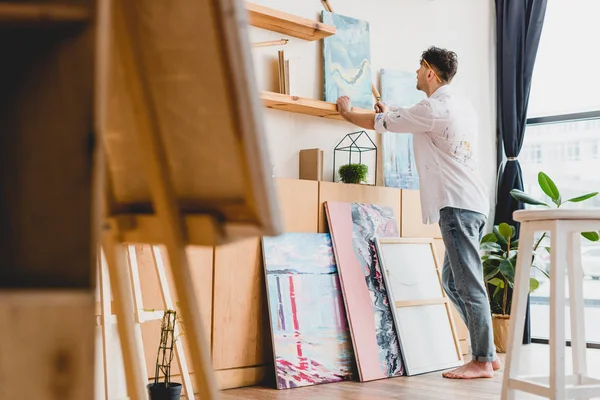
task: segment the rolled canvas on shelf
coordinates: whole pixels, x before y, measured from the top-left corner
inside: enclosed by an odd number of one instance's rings
[[[282,389],[348,380],[353,377],[354,357],[330,235],[326,233],[286,233],[276,237],[262,237],[263,252],[272,339],[276,370],[277,388]]]
[[[376,237],[398,237],[397,223],[391,208],[370,204],[335,202],[326,201],[325,206],[340,278],[360,380],[367,381],[403,375],[403,365],[397,336],[385,286],[382,280],[380,267],[377,259],[374,241]]]
[[[441,280],[436,261],[433,239],[385,238],[376,238],[376,245],[389,301],[394,310],[393,317],[399,339],[405,367],[406,375],[412,375],[461,366],[463,361],[450,307],[450,303],[441,286]]]

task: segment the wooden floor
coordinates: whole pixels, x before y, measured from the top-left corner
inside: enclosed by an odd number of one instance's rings
[[[277,390],[265,387],[253,387],[221,391],[221,400],[277,400],[281,399],[290,400],[363,400],[408,399],[413,400],[486,400],[499,399],[502,382],[503,367],[493,379],[461,380],[453,380],[442,378],[439,372],[410,377],[400,377],[364,383],[350,382],[327,384],[309,387],[283,390]],[[523,356],[521,362],[523,373],[540,375],[549,374],[549,345],[532,344],[523,347]],[[589,375],[600,378],[600,350],[588,349],[588,367]],[[540,397],[520,393],[516,399],[540,399]],[[570,364],[571,356],[570,348],[567,348],[567,373],[571,372]],[[504,355],[499,356],[504,362]]]

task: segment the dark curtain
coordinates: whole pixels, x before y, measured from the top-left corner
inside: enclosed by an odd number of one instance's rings
[[[494,223],[506,222],[516,226],[518,236],[519,227],[512,218],[513,211],[524,208],[522,203],[514,200],[510,194],[511,189],[523,189],[522,171],[517,158],[521,149],[525,131],[532,74],[546,10],[547,0],[496,0],[497,68],[497,118],[498,162],[499,174],[497,192],[497,200]],[[528,300],[523,343],[531,343],[529,309],[529,298]],[[506,164],[502,165],[502,149],[508,160]]]

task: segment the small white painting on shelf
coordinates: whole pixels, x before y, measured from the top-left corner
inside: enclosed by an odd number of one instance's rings
[[[419,180],[414,158],[413,137],[411,133],[396,133],[384,132],[382,138],[384,185],[388,187],[419,190]],[[380,78],[381,82],[381,91],[382,101],[391,108],[411,107],[427,97],[425,93],[416,89],[417,76],[415,72],[386,69],[382,69]]]

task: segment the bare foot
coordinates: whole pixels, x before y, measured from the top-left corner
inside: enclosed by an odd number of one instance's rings
[[[499,370],[502,366],[502,364],[499,358],[495,358],[493,362],[492,361],[492,366],[494,371]]]
[[[494,375],[494,371],[492,366],[492,362],[488,362],[470,361],[470,362],[456,369],[442,373],[443,377],[451,379],[463,379],[486,378],[492,378]]]

